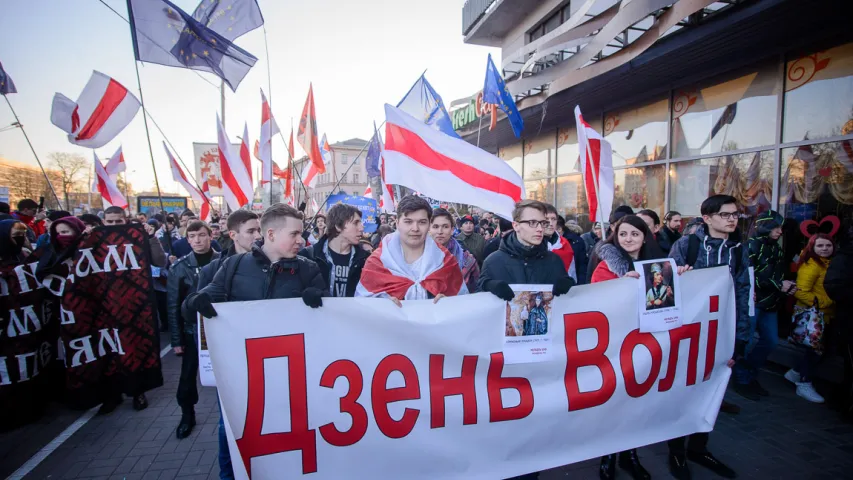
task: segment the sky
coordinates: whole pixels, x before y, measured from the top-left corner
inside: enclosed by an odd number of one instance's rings
[[[261,105],[259,89],[263,88],[271,102],[272,111],[285,137],[289,136],[291,117],[296,127],[312,81],[320,136],[326,132],[330,143],[357,137],[368,140],[374,127],[384,120],[383,104],[399,102],[423,71],[446,104],[482,89],[488,52],[499,66],[501,50],[462,43],[461,22],[463,0],[400,1],[378,0],[258,0],[265,22],[270,55],[264,48],[264,29],[257,29],[238,38],[235,43],[259,59],[234,93],[226,86],[225,120],[227,133],[236,143],[246,121],[252,146],[260,131]],[[129,25],[97,0],[3,0],[3,14],[0,18],[0,61],[17,86],[18,93],[8,96],[43,163],[51,152],[77,153],[92,159],[91,150],[68,143],[65,133],[50,123],[51,101],[57,91],[75,100],[95,69],[113,78],[139,97]],[[192,142],[216,143],[215,115],[220,109],[219,79],[211,74],[152,64],[138,64],[145,105],[186,164],[193,169]],[[153,189],[154,179],[141,109],[129,126],[111,142],[96,152],[104,160],[122,144],[130,183],[136,191]],[[18,128],[0,132],[0,157],[36,165],[36,161]],[[172,180],[168,161],[162,146],[163,137],[149,121],[154,160],[163,190],[185,194]],[[282,168],[286,163],[285,145],[278,137],[273,140],[273,158]],[[15,121],[5,101],[0,107],[0,129]],[[128,8],[123,0],[103,0],[126,18]],[[172,0],[178,6],[191,14],[198,0]],[[297,142],[296,156],[303,155]]]

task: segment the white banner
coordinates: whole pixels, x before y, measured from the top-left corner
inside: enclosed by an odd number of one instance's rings
[[[506,303],[486,293],[432,301],[407,301],[401,309],[386,299],[324,299],[324,306],[312,311],[299,299],[217,304],[218,317],[204,321],[228,432],[236,478],[277,479],[309,474],[314,478],[499,479],[560,466],[713,428],[731,370],[726,365],[734,346],[734,293],[728,269],[722,267],[683,274],[683,326],[661,333],[639,333],[637,280],[628,278],[577,287],[550,302],[552,349],[546,362],[507,364],[503,359],[507,317]]]

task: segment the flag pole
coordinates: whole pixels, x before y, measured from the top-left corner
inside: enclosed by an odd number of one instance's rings
[[[265,51],[267,59],[268,88],[269,98],[268,100],[269,104],[270,112],[272,112],[272,99],[271,76],[270,58],[267,37],[267,32],[264,24],[262,25],[264,36]],[[271,114],[271,120],[268,124],[268,138],[270,138],[269,159],[270,159],[269,166],[269,187],[270,191],[269,198],[270,206],[273,202],[273,170],[272,143],[271,138],[272,116]],[[263,173],[261,174],[261,180],[262,182]]]
[[[302,180],[299,170],[295,165],[295,161],[290,153],[290,149],[287,145],[282,135],[280,135],[282,141],[285,146],[288,156],[289,162],[291,169],[291,174],[290,176],[292,180],[294,171],[305,194],[305,200],[307,206],[307,200],[309,195],[306,187]],[[293,119],[291,116],[291,128],[293,132]]]
[[[198,182],[191,173],[193,170],[188,167],[183,161],[177,150],[171,142],[163,130],[159,126],[159,125],[147,109],[143,112],[151,121],[155,127],[163,137],[165,141],[171,149],[175,156],[178,160],[185,170],[187,174],[199,191],[203,191],[202,185],[201,187]],[[177,189],[177,185],[173,185]]]
[[[225,79],[221,80],[220,89],[221,112],[221,122],[224,129],[225,127],[225,103],[224,84],[224,80]]]
[[[20,120],[10,102],[7,95],[4,94],[3,96],[15,119],[15,125],[20,128],[39,166],[52,193],[57,201],[58,208],[62,208],[62,204],[35,150]]]
[[[92,167],[88,169],[88,176],[89,174],[87,187],[88,193],[88,208],[90,212],[92,209],[91,203],[92,195],[91,197],[92,191],[92,184],[91,180],[92,174],[92,170],[94,169],[94,165],[92,165]]]
[[[479,148],[480,141],[480,137],[482,126],[482,122],[483,116],[482,111],[478,112],[477,111],[479,118],[478,130],[477,135],[477,147]]]

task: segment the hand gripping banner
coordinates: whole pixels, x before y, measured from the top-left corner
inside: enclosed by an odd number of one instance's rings
[[[683,326],[661,333],[640,333],[636,280],[628,278],[573,288],[568,295],[530,304],[547,317],[550,354],[530,363],[509,363],[502,352],[508,331],[508,305],[488,293],[405,303],[401,309],[386,299],[324,299],[324,306],[313,311],[298,299],[216,304],[219,316],[204,322],[226,422],[236,477],[269,480],[310,474],[312,478],[496,479],[548,469],[713,428],[731,371],[725,363],[732,357],[735,333],[733,286],[726,267],[685,273],[681,279],[684,298],[692,300],[683,307]]]

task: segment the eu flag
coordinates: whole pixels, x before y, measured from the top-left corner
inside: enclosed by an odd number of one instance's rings
[[[366,169],[368,177],[372,178],[381,176],[380,166],[381,154],[381,148],[379,134],[374,123],[374,135],[370,141],[366,157]]]
[[[3,68],[2,63],[0,63],[0,95],[6,95],[12,93],[17,93],[15,85],[11,78],[5,71]]]
[[[233,44],[228,39],[202,24],[167,0],[128,0],[128,9],[136,59],[145,62],[209,72],[216,74],[234,91],[256,61],[257,58]]]
[[[460,138],[453,128],[451,119],[445,107],[441,98],[426,79],[423,74],[415,83],[403,99],[398,103],[397,107],[412,116],[421,119],[426,124],[434,129],[456,138]]]
[[[192,15],[195,20],[229,40],[233,41],[240,36],[263,25],[264,20],[256,0],[201,0]]]
[[[523,120],[519,112],[512,96],[508,90],[504,81],[501,75],[496,68],[489,53],[488,57],[487,68],[483,92],[483,101],[484,103],[497,105],[507,116],[516,137],[520,137],[523,127]]]

